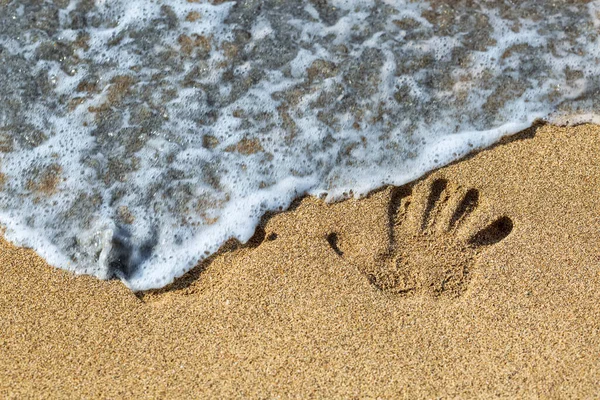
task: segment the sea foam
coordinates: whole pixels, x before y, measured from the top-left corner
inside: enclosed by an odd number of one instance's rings
[[[161,287],[186,272],[232,237],[247,242],[265,212],[284,209],[297,197],[308,193],[333,201],[353,195],[358,197],[386,184],[400,185],[522,129],[541,119],[558,123],[577,123],[598,120],[600,2],[525,1],[516,6],[503,1],[441,2],[405,1],[260,1],[38,0],[0,1],[0,217],[7,238],[17,244],[33,248],[55,266],[108,279],[116,276],[133,290]]]

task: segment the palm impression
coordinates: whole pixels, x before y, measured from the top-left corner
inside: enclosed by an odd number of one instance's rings
[[[419,294],[435,297],[458,297],[465,291],[469,282],[469,275],[479,256],[489,247],[501,241],[509,235],[513,227],[513,221],[508,217],[489,210],[481,206],[479,191],[473,188],[467,189],[450,183],[444,179],[437,179],[429,184],[425,183],[416,186],[414,191],[407,186],[394,188],[391,192],[388,208],[388,241],[386,250],[376,256],[374,262],[360,268],[374,286],[382,291],[404,296]],[[337,234],[330,234],[327,238],[331,246],[340,256],[344,257],[344,253],[338,246]]]

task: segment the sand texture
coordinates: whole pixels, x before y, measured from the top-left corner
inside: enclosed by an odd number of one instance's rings
[[[569,128],[540,126],[434,173],[409,186],[383,189],[366,198],[329,205],[310,197],[297,202],[289,211],[269,217],[247,246],[232,244],[165,290],[135,295],[117,281],[101,281],[51,268],[31,251],[0,243],[0,396],[4,398],[194,398],[211,397],[294,398],[379,398],[490,397],[591,398],[600,396],[600,128],[586,125]]]

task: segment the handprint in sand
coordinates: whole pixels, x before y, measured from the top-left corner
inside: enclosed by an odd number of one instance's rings
[[[413,187],[398,187],[391,190],[387,212],[388,232],[388,242],[385,249],[375,256],[374,261],[358,267],[373,285],[382,291],[403,296],[419,294],[437,298],[445,297],[454,298],[460,296],[467,289],[471,271],[477,260],[487,248],[501,241],[509,235],[513,228],[513,222],[509,217],[481,206],[479,191],[472,188],[464,188],[451,183],[444,179],[436,179],[431,182],[425,181]],[[341,256],[345,256],[346,249],[339,249],[337,234],[330,234],[327,238],[332,248]],[[350,256],[353,249],[347,249],[349,254]]]

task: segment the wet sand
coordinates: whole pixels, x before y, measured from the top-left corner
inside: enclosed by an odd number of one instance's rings
[[[586,398],[600,396],[600,127],[587,125],[567,128],[540,125],[401,188],[385,188],[364,199],[329,205],[310,197],[297,202],[291,210],[267,218],[249,245],[231,245],[164,290],[134,295],[118,281],[107,282],[54,269],[30,251],[0,242],[0,398],[234,397],[271,398],[364,398],[501,397]]]

